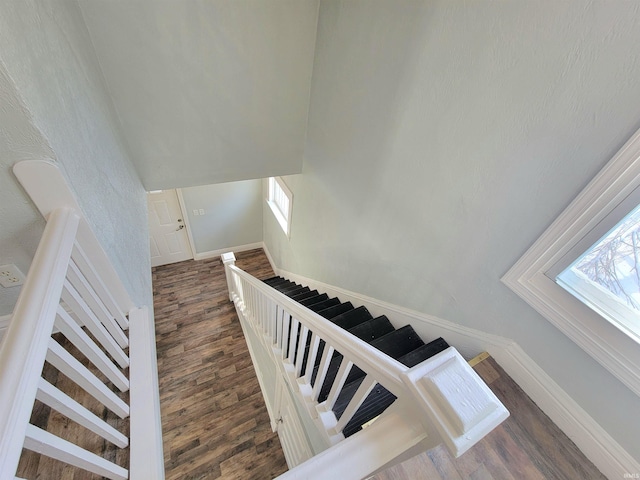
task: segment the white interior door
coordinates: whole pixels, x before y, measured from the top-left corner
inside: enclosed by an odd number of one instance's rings
[[[147,193],[150,241],[151,266],[163,265],[193,259],[193,254],[189,242],[184,221],[175,189]]]

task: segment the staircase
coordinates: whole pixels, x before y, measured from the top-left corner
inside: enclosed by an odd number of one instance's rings
[[[450,347],[442,337],[425,344],[409,324],[396,330],[385,315],[374,318],[364,306],[354,307],[351,302],[342,302],[336,297],[331,298],[326,294],[292,282],[279,276],[275,276],[263,282],[294,300],[408,367],[412,367]],[[343,430],[343,436],[348,437],[360,431],[365,424],[376,418],[397,399],[394,395],[378,383],[367,397]],[[365,377],[365,373],[357,366],[352,368],[332,409],[337,419],[341,417]],[[339,352],[334,352],[323,383],[320,389],[319,402],[325,401],[336,378],[343,356]],[[326,344],[322,341],[313,367],[307,365],[307,359],[303,358],[301,374],[305,374],[307,368],[312,368],[311,383],[315,387],[321,355]],[[293,358],[297,357],[296,351]]]
[[[460,456],[509,416],[506,409],[456,350],[441,338],[425,343],[410,324],[396,329],[385,315],[373,317],[367,306],[357,306],[278,276],[261,281],[236,266],[233,252],[221,255],[225,268],[230,300],[234,302],[274,430],[278,433],[290,470],[278,478],[285,479],[317,479],[335,476],[345,479],[361,479],[411,456],[444,443],[454,457]]]

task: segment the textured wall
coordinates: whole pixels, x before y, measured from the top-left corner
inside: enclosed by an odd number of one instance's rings
[[[29,114],[6,71],[4,64],[0,63],[0,242],[0,265],[16,264],[21,271],[26,274],[36,249],[44,227],[44,220],[34,206],[24,194],[11,171],[12,165],[21,160],[47,157],[51,157],[53,153],[46,140],[34,125]],[[4,288],[0,287],[0,316],[11,313],[18,297],[21,287]]]
[[[14,84],[8,95],[18,98],[8,108],[2,103],[2,121],[27,148],[12,140],[4,140],[14,151],[8,159],[3,158],[3,182],[9,178],[8,165],[23,158],[32,158],[40,155],[50,157],[60,165],[89,221],[137,304],[151,304],[151,283],[145,193],[120,139],[111,105],[81,12],[76,1],[54,0],[50,1],[6,0],[0,4],[0,56],[10,82],[0,75],[0,82]],[[30,257],[38,228],[30,225],[41,223],[30,216],[27,226],[9,223],[12,218],[6,211],[22,211],[28,199],[17,195],[13,194],[8,200],[7,208],[1,210],[3,250],[24,247],[24,254]]]
[[[634,2],[567,2],[325,1],[321,3],[303,174],[284,178],[295,196],[290,241],[266,209],[264,239],[278,266],[309,277],[514,340],[635,458],[639,460],[640,400],[501,283],[501,277],[640,125],[640,6]]]
[[[248,180],[239,182],[233,182],[211,185],[186,188],[182,189],[183,196],[193,238],[196,248],[196,253],[203,253],[233,247],[262,242],[262,180]],[[194,209],[204,209],[205,214],[196,216],[192,213]]]

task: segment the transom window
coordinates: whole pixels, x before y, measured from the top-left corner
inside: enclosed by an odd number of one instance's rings
[[[284,182],[280,177],[270,177],[268,181],[268,191],[267,202],[278,222],[287,236],[290,236],[290,226],[292,207],[293,195]]]

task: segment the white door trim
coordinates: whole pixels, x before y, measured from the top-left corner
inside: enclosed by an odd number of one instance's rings
[[[187,214],[185,203],[181,187],[175,189],[177,195],[178,201],[186,231],[192,255],[192,258],[197,260],[197,252],[191,229],[189,218]]]

